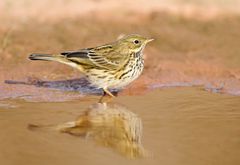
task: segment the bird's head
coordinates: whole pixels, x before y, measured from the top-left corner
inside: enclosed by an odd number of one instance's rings
[[[128,49],[128,51],[134,52],[138,52],[143,50],[147,43],[153,40],[154,39],[149,39],[139,35],[129,35],[127,36],[126,36],[118,40],[118,45],[124,49]]]

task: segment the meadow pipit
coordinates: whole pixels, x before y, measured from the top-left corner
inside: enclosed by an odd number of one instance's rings
[[[154,39],[148,39],[139,35],[128,35],[112,43],[99,46],[92,48],[88,48],[82,49],[75,51],[66,51],[56,55],[52,54],[31,54],[28,59],[34,60],[38,60],[55,61],[69,65],[81,71],[93,85],[104,90],[104,93],[110,96],[115,97],[109,90],[109,88],[121,88],[127,85],[140,76],[141,72],[142,72],[144,67],[143,50],[148,42],[152,41]]]

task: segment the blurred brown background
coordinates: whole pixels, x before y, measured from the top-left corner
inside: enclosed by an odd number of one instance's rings
[[[39,1],[35,0],[21,0],[17,1],[11,0],[2,0],[0,3],[1,19],[7,19],[14,18],[19,21],[25,21],[29,19],[32,19],[44,21],[52,19],[68,18],[82,16],[90,15],[94,15],[98,17],[114,17],[122,15],[120,14],[139,13],[149,13],[153,11],[165,11],[169,13],[180,14],[191,17],[195,17],[196,15],[200,15],[206,17],[212,17],[224,13],[235,13],[239,14],[239,7],[240,3],[239,0],[172,0],[131,0],[133,1],[123,0],[119,1],[115,0],[51,0],[53,1],[43,0]],[[107,15],[101,16],[104,12]]]

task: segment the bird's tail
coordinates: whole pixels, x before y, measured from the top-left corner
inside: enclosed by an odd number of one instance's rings
[[[29,57],[30,60],[38,60],[53,61],[58,61],[60,57],[61,58],[63,58],[59,55],[55,55],[47,54],[31,54]]]
[[[36,60],[51,61],[55,61],[71,66],[80,70],[80,71],[84,71],[83,70],[82,66],[78,65],[70,60],[68,60],[65,56],[60,54],[56,55],[50,54],[31,54],[29,57],[30,60]]]

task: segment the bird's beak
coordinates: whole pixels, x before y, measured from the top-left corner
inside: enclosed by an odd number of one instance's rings
[[[148,39],[147,38],[146,43],[148,43],[154,40],[155,39]]]

